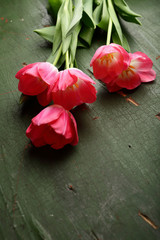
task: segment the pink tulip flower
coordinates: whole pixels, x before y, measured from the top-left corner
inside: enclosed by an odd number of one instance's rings
[[[18,87],[19,91],[26,95],[34,96],[36,95],[38,96],[38,100],[42,106],[48,105],[51,100],[51,96],[48,92],[48,87],[55,81],[56,81],[58,71],[56,67],[51,64],[47,62],[35,62],[37,63],[30,64],[19,70],[15,76],[19,81]]]
[[[91,85],[96,83],[88,76],[78,69],[74,68],[70,68],[65,70],[58,73],[58,79],[54,85],[53,84],[52,93],[52,99],[54,103],[62,106],[66,109],[69,110],[73,108],[75,106],[79,105],[83,103],[91,103],[95,101],[96,99],[96,91],[95,86]]]
[[[51,145],[51,147],[55,149],[59,149],[63,147],[64,145],[69,144],[74,145],[78,144],[78,140],[77,125],[75,120],[72,114],[61,106],[57,105],[51,105],[42,110],[38,115],[33,118],[31,123],[26,132],[27,137],[29,138],[36,147],[40,147],[47,144]]]
[[[129,54],[130,58],[130,63],[127,69],[123,71],[122,72],[122,73],[115,77],[110,83],[106,84],[107,87],[110,92],[114,92],[122,88],[125,88],[130,90],[135,88],[139,86],[142,82],[148,82],[152,81],[156,78],[156,74],[154,70],[152,68],[153,64],[151,59],[145,54],[141,52],[136,52],[132,54],[132,53]]]
[[[94,67],[93,68],[93,71],[95,78],[107,83],[111,82],[113,78],[117,76],[123,71],[127,69],[129,64],[129,55],[122,46],[112,43],[112,44],[99,47],[96,51],[91,61],[90,66]]]

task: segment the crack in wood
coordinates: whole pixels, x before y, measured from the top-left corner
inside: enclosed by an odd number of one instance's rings
[[[159,228],[149,217],[139,211],[138,214],[143,220],[149,224],[152,228],[157,229]]]
[[[91,231],[92,235],[93,235],[95,240],[102,240],[100,239],[99,238],[96,233],[92,230]]]
[[[141,105],[139,103],[135,101],[132,97],[130,97],[126,98],[127,103],[128,102],[130,102],[134,105],[137,106]]]
[[[141,105],[137,102],[131,97],[127,97],[127,93],[126,95],[123,91],[118,91],[117,93],[126,99],[126,101],[131,103],[136,106],[137,106]]]
[[[160,120],[160,114],[159,112],[156,116],[157,119]]]

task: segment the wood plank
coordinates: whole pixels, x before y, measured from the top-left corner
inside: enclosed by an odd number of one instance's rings
[[[31,101],[24,105],[19,105],[18,81],[14,78],[15,74],[23,65],[38,61],[45,61],[49,55],[51,50],[49,45],[32,31],[35,29],[50,24],[51,20],[46,10],[47,0],[24,0],[4,1],[0,0],[0,51],[1,55],[0,62],[0,109],[1,115],[0,122],[1,126],[0,183],[0,239],[19,239],[75,240],[79,239],[88,240],[115,240],[138,239],[153,240],[160,239],[159,228],[155,229],[139,215],[139,211],[158,227],[160,226],[160,176],[159,172],[160,166],[160,123],[156,116],[160,111],[160,103],[159,60],[160,51],[159,41],[160,37],[159,24],[160,4],[159,0],[133,1],[127,1],[132,9],[142,14],[142,27],[122,22],[128,36],[132,51],[143,51],[152,59],[157,73],[157,78],[155,82],[150,84],[144,84],[133,91],[127,91],[122,94],[111,94],[97,81],[96,87],[98,91],[96,102],[91,105],[87,104],[76,108],[72,111],[77,121],[80,141],[76,147],[66,146],[63,150],[56,151],[47,146],[36,150],[25,136],[25,131],[33,117],[42,109],[35,100]],[[77,54],[78,64],[81,70],[88,74],[90,69],[89,63],[97,47],[104,43],[101,36],[96,36],[93,45],[90,49],[80,49]]]

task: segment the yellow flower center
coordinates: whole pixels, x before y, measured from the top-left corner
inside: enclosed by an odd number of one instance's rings
[[[70,89],[74,90],[75,88],[79,88],[79,86],[77,82],[71,86],[68,86],[67,89],[70,90]]]
[[[106,55],[105,55],[99,59],[98,60],[100,64],[103,64],[108,66],[108,64],[109,64],[113,61],[114,55],[113,57],[113,53],[111,53]]]
[[[129,77],[129,75],[133,74],[136,72],[132,69],[135,69],[135,66],[134,68],[131,64],[126,71],[125,69],[121,74],[120,76],[123,78],[125,77]]]

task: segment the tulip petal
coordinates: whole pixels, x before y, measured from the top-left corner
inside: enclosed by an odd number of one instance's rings
[[[38,95],[37,96],[38,102],[43,106],[47,106],[52,100],[52,87],[50,86],[48,86],[43,92]]]
[[[58,70],[54,65],[48,62],[43,62],[39,63],[38,67],[38,71],[41,78],[49,85],[52,83],[50,82],[53,82],[57,80],[57,76]]]
[[[33,64],[29,64],[18,71],[15,76],[18,80],[26,71],[27,70],[31,68],[38,63],[31,63]]]
[[[75,68],[72,68],[68,69],[69,74],[76,80],[76,83],[78,79],[84,80],[86,82],[93,84],[95,84],[95,80],[94,82],[88,75],[84,73],[80,70]]]
[[[156,77],[156,73],[152,68],[151,70],[147,72],[143,72],[141,73],[140,71],[139,75],[141,79],[141,82],[148,82],[153,81]]]
[[[70,112],[69,112],[71,120],[72,128],[72,132],[73,138],[71,144],[72,145],[74,146],[77,145],[79,140],[78,135],[77,128],[77,124],[74,117],[73,116]]]
[[[43,124],[48,124],[59,118],[61,114],[64,110],[61,106],[56,105],[55,104],[53,109],[53,107],[52,105],[42,110],[37,116],[32,119],[33,124],[39,126]]]
[[[19,81],[18,87],[19,91],[26,95],[33,95],[31,96],[37,95],[44,91],[47,87],[47,84],[38,77],[31,76],[27,74],[23,75],[22,75]]]
[[[66,139],[68,139],[72,137],[72,134],[70,124],[70,119],[68,115],[69,114],[65,112],[67,111],[63,111],[58,119],[54,121],[50,124],[51,128],[55,130],[54,131],[58,134],[65,136]]]
[[[58,75],[59,79],[57,80],[57,84],[56,82],[55,87],[53,87],[53,91],[57,91],[60,90],[64,91],[67,87],[71,86],[76,83],[77,79],[75,79],[69,74],[69,70],[67,68],[66,70],[59,72],[59,77]]]
[[[145,54],[141,52],[134,52],[136,53],[131,54],[133,53],[128,54],[130,55],[131,62],[130,65],[134,66],[138,72],[141,71],[147,71],[151,69],[153,65],[153,63],[151,59]]]
[[[38,70],[38,65],[40,63],[38,63],[36,64],[35,64],[30,68],[26,70],[23,74],[24,76],[24,74],[27,75],[32,76],[36,78],[40,78],[40,76]]]
[[[131,70],[125,70],[127,71],[123,71],[122,74],[121,74],[117,77],[115,82],[119,87],[129,89],[129,90],[133,89],[137,87],[141,84],[141,80],[139,76],[135,71]]]
[[[96,99],[96,94],[97,92],[95,88],[90,84],[89,84],[86,82],[80,80],[76,83],[79,85],[78,89],[76,89],[76,91],[79,97],[80,100],[81,98],[81,102],[84,103],[93,103]]]
[[[132,54],[130,54],[131,62],[131,66],[133,66],[136,70],[136,71],[139,75],[141,79],[141,82],[148,82],[152,81],[156,78],[156,74],[154,70],[152,69],[153,63],[151,59],[145,54],[141,52],[136,52]]]
[[[35,126],[32,122],[28,128],[27,128],[26,132],[26,136],[31,139],[31,140],[34,144],[36,147],[40,147],[41,146],[46,145],[46,143],[42,136],[43,136],[44,133],[46,128],[45,127],[44,125],[38,126],[40,127],[35,127]]]
[[[120,87],[114,82],[110,82],[112,83],[106,84],[106,86],[109,92],[116,92],[122,89],[122,87]]]

